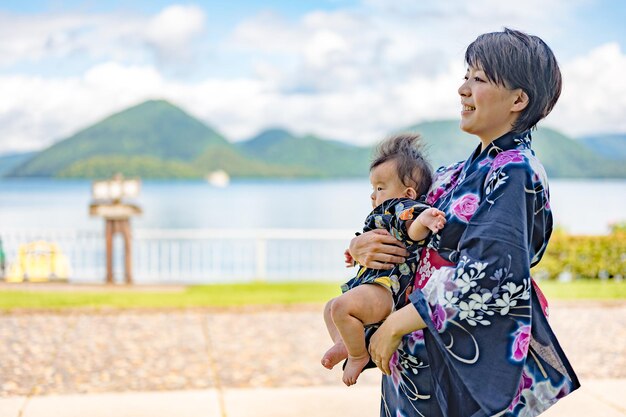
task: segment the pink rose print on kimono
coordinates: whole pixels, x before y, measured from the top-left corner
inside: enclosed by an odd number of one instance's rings
[[[420,330],[413,332],[408,335],[405,336],[406,340],[406,344],[409,350],[414,351],[416,346],[419,345],[423,345],[424,343],[424,337],[423,330]]]
[[[401,366],[399,364],[399,355],[397,349],[392,356],[389,362],[389,367],[391,371],[391,375],[394,387],[398,389],[400,385],[401,376],[402,372]]]
[[[525,370],[523,370],[522,375],[521,381],[514,398],[511,404],[508,409],[509,411],[513,411],[515,407],[520,401],[521,395],[523,390],[526,389],[531,388],[533,383],[533,379],[527,374]]]
[[[530,336],[531,329],[531,325],[522,325],[514,334],[514,339],[512,347],[512,358],[516,361],[520,361],[524,360],[528,351],[530,340],[531,334]]]
[[[571,391],[570,386],[566,384],[563,384],[556,397],[558,399],[562,398],[568,395]]]
[[[507,164],[512,163],[519,163],[524,162],[524,158],[519,150],[511,150],[502,152],[495,157],[491,167],[492,171],[497,169]]]
[[[438,201],[441,196],[445,194],[446,190],[450,190],[455,187],[459,180],[459,174],[464,165],[460,164],[459,165],[449,170],[444,173],[438,175],[434,182],[434,185],[444,184],[435,188],[428,193],[426,199],[427,204],[431,205]]]
[[[459,198],[451,205],[452,214],[467,224],[478,207],[480,199],[476,194],[467,194]]]
[[[443,306],[439,304],[435,304],[437,305],[432,306],[431,319],[437,331],[441,331],[443,329],[447,316],[446,312]]]
[[[444,187],[440,187],[433,191],[434,192],[429,193],[426,199],[426,202],[430,205],[434,204],[443,194],[445,190],[445,188]]]

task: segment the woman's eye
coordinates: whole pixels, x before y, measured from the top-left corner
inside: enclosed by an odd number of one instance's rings
[[[384,189],[381,187],[377,187],[377,191],[381,191]]]
[[[479,82],[483,82],[483,80],[479,77],[474,77],[474,81]]]

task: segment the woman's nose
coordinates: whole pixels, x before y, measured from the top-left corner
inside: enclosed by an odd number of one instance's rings
[[[470,91],[467,85],[468,80],[466,80],[459,86],[458,91],[459,95],[465,97],[469,96],[470,95]]]

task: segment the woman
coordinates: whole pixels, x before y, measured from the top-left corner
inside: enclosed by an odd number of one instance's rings
[[[370,357],[383,372],[381,417],[435,416],[535,416],[578,387],[579,383],[548,324],[544,299],[530,278],[530,267],[535,265],[544,253],[552,228],[552,223],[545,172],[531,149],[531,129],[551,111],[561,92],[561,76],[554,54],[540,38],[505,28],[505,31],[480,35],[467,49],[465,59],[468,67],[465,79],[458,91],[461,98],[461,129],[478,137],[481,143],[468,160],[438,170],[427,201],[446,214],[447,224],[439,234],[434,235],[421,256],[413,292],[408,296],[411,303],[390,315],[370,339]],[[350,253],[359,263],[376,268],[402,261],[403,251],[391,237],[377,231],[361,235],[351,242]]]

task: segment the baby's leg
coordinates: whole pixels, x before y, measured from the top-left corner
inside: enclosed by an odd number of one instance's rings
[[[348,353],[339,333],[331,317],[332,306],[336,298],[334,298],[327,303],[324,310],[324,318],[328,332],[334,344],[324,355],[321,361],[321,364],[328,369],[332,369],[337,364],[348,357]]]
[[[385,319],[393,309],[393,299],[390,291],[382,286],[374,284],[364,284],[350,290],[333,301],[331,312],[332,319],[340,334],[348,352],[348,361],[344,370],[343,381],[348,386],[355,384],[359,375],[369,360],[369,355],[366,348],[364,333],[364,325],[377,323]]]

